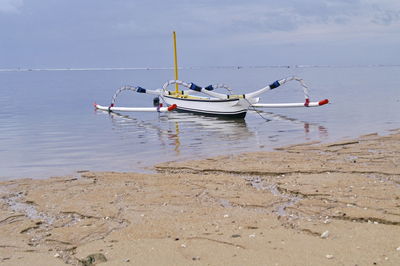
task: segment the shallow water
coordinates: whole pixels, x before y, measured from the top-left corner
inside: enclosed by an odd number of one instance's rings
[[[329,98],[332,104],[318,108],[284,109],[266,109],[260,114],[249,112],[245,120],[227,120],[190,114],[174,113],[163,114],[149,113],[110,114],[93,110],[93,101],[105,105],[109,104],[116,89],[123,85],[138,85],[151,89],[157,88],[172,77],[172,70],[104,70],[72,71],[0,71],[0,179],[27,177],[42,178],[57,175],[71,174],[79,170],[110,171],[145,171],[147,167],[159,162],[196,158],[250,151],[270,150],[277,146],[312,141],[332,141],[374,132],[385,134],[391,129],[400,128],[400,67],[329,67],[279,68],[266,67],[262,68],[211,68],[182,70],[179,75],[183,80],[204,86],[221,82],[229,85],[239,93],[252,91],[283,77],[295,75],[303,78],[311,89],[311,100]],[[262,102],[280,102],[303,101],[302,91],[297,84],[293,83],[262,95]],[[118,98],[117,103],[122,106],[152,106],[152,96],[126,92]]]

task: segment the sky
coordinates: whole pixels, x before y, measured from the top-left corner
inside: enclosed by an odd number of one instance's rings
[[[0,68],[90,68],[113,67],[169,67],[173,65],[172,42],[172,30],[177,32],[179,66],[184,67],[211,66],[326,65],[372,65],[381,64],[396,65],[400,64],[400,0],[394,0],[228,0],[163,0],[17,0],[0,0]]]

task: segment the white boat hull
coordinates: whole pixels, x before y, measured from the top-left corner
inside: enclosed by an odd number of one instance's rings
[[[208,115],[225,116],[235,117],[240,118],[244,118],[246,114],[248,109],[248,105],[243,105],[241,99],[227,99],[225,100],[209,98],[179,98],[165,95],[161,97],[169,106],[175,104],[177,105],[176,111],[180,111],[204,114]]]

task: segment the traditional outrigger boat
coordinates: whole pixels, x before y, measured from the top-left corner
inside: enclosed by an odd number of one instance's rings
[[[178,72],[176,46],[176,35],[173,31],[174,46],[175,80],[168,81],[163,85],[161,89],[153,90],[145,89],[141,87],[125,86],[118,89],[114,95],[110,106],[105,106],[94,104],[96,109],[112,112],[161,112],[180,111],[236,118],[244,118],[248,110],[259,108],[280,108],[303,107],[318,107],[330,102],[326,99],[316,102],[311,102],[309,97],[308,88],[302,79],[297,77],[290,77],[275,81],[271,84],[260,89],[249,93],[241,94],[220,93],[215,91],[217,89],[225,89],[231,91],[229,87],[223,84],[211,85],[205,87],[201,87],[193,83],[186,83],[178,79]],[[289,103],[259,103],[259,96],[267,91],[272,90],[291,81],[296,81],[300,83],[304,93],[305,102]],[[118,96],[122,91],[133,91],[139,93],[143,93],[157,96],[153,101],[155,107],[116,107],[115,103]],[[169,85],[175,85],[175,91],[168,90]],[[179,86],[185,87],[185,90],[179,90]],[[193,92],[202,93],[203,97]],[[166,106],[162,106],[164,102]]]

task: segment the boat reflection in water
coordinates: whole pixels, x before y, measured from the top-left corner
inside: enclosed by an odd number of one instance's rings
[[[161,155],[169,158],[165,160],[172,160],[189,159],[194,157],[201,158],[223,154],[263,150],[288,144],[295,138],[306,141],[313,138],[317,133],[317,138],[326,138],[329,132],[325,127],[315,124],[270,112],[257,112],[249,111],[249,119],[232,119],[188,113],[174,112],[162,113],[155,115],[153,113],[137,115],[131,113],[127,115],[114,112],[98,111],[98,114],[109,115],[114,133],[126,143],[123,149],[136,153],[137,157],[158,159]]]
[[[312,123],[283,115],[271,112],[257,110],[253,112],[258,114],[261,115],[264,119],[268,119],[270,121],[286,121],[292,124],[295,124],[303,126],[305,135],[303,136],[307,137],[307,135],[313,132],[318,131],[318,137],[322,139],[324,139],[328,138],[329,134],[328,133],[328,129],[325,127],[316,123]]]
[[[143,144],[148,143],[152,146],[157,146],[169,150],[167,146],[173,146],[176,155],[180,155],[182,149],[186,149],[188,152],[197,154],[203,149],[202,146],[207,145],[211,147],[217,145],[228,145],[231,143],[246,142],[254,137],[254,133],[248,128],[244,119],[226,119],[195,114],[174,112],[164,113],[150,119],[143,120],[131,114],[127,115],[110,111],[109,115],[111,119],[114,130],[124,137],[130,137],[134,134],[138,139],[139,144]],[[97,111],[97,113],[108,113],[103,111]]]

